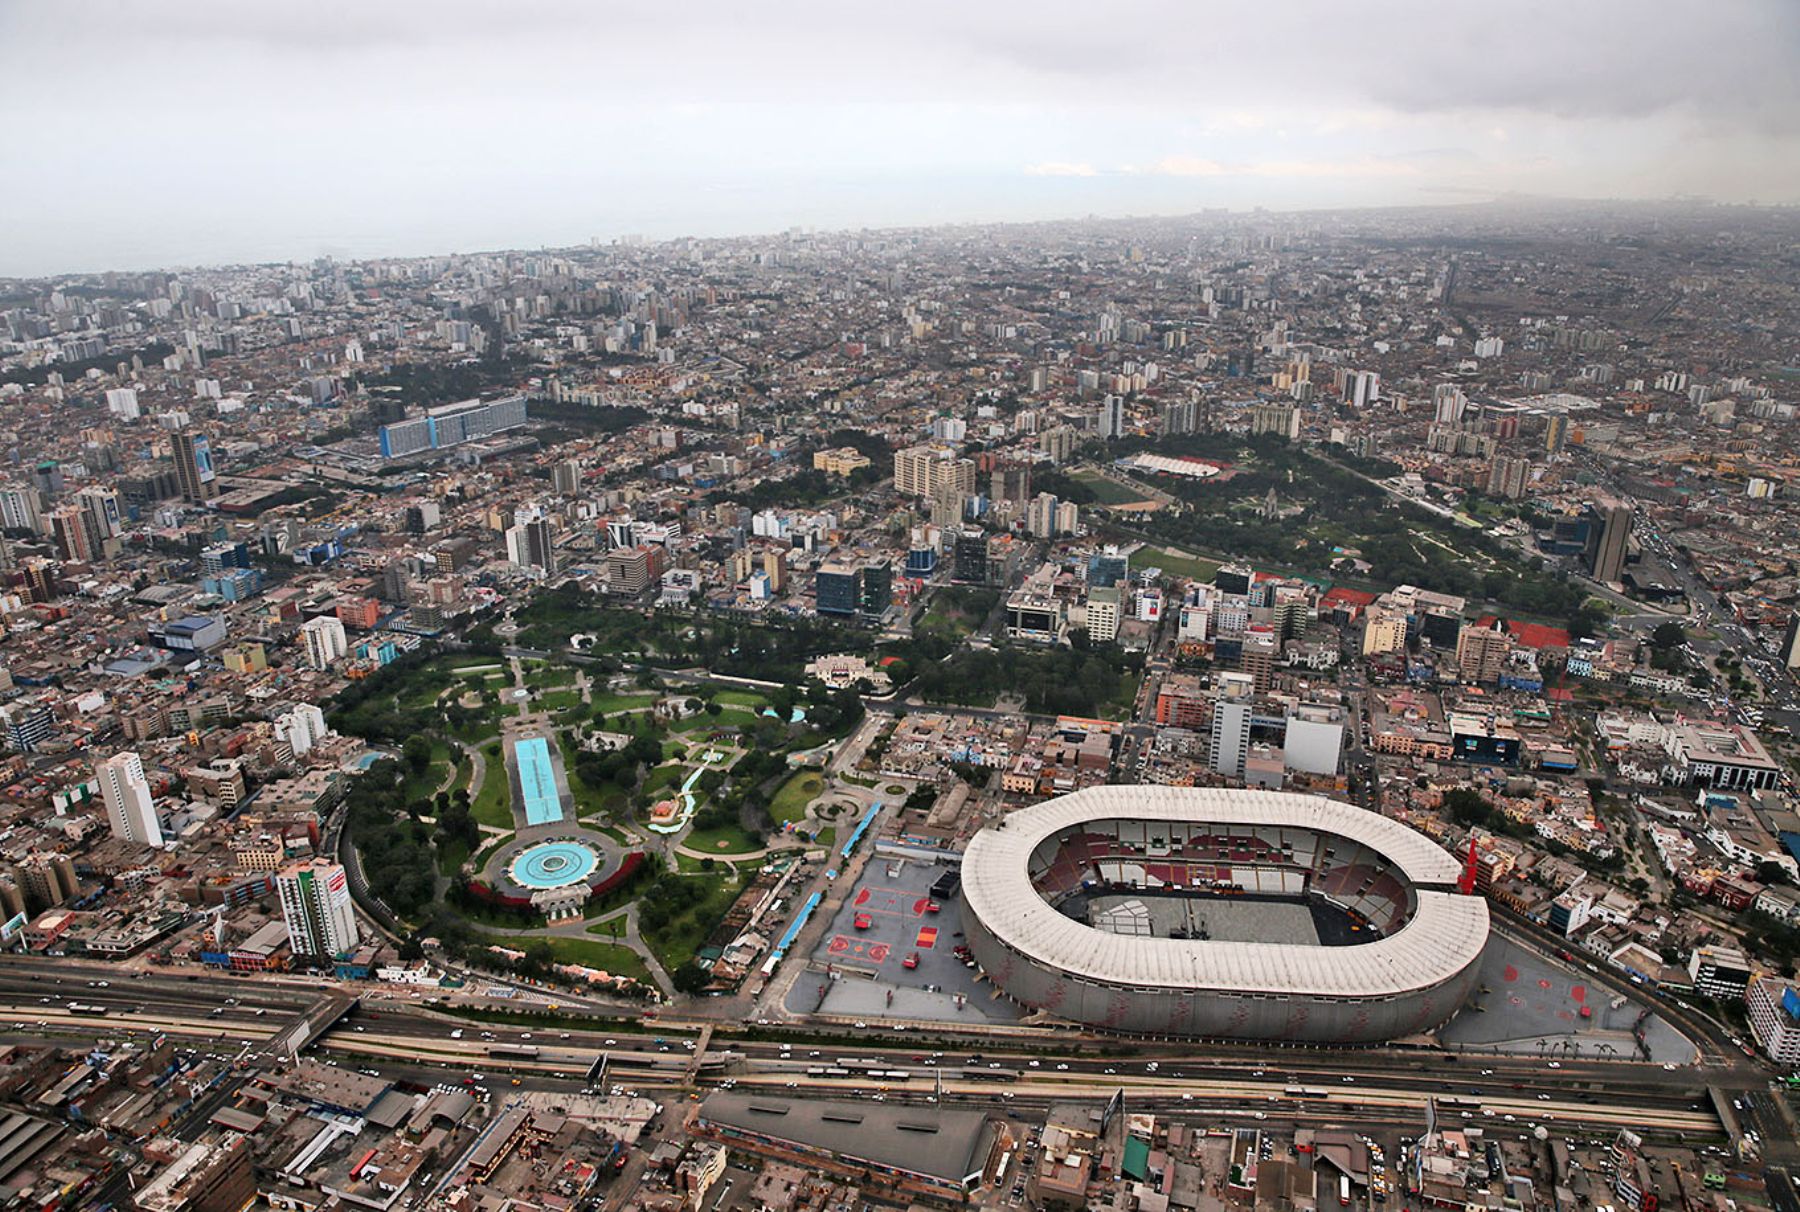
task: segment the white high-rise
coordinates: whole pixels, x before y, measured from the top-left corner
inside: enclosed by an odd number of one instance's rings
[[[345,870],[342,865],[316,860],[291,866],[277,874],[276,882],[285,922],[288,928],[290,950],[297,956],[332,957],[354,949],[360,939]]]
[[[1214,706],[1213,727],[1208,764],[1216,773],[1243,778],[1248,751],[1255,682],[1252,676],[1234,671],[1219,674],[1219,684]]]
[[[337,660],[345,656],[348,650],[346,633],[342,622],[332,616],[322,616],[310,620],[302,626],[301,631],[308,667],[317,670],[327,670]]]
[[[300,704],[277,718],[274,729],[277,740],[285,742],[294,758],[301,757],[331,733],[321,709],[311,704]]]
[[[110,828],[114,837],[124,841],[152,847],[160,847],[164,840],[150,787],[144,773],[140,757],[133,751],[119,753],[99,764],[97,773]]]

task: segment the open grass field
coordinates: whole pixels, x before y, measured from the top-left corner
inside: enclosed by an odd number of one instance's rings
[[[483,784],[471,803],[471,813],[479,824],[510,830],[515,826],[511,806],[509,782],[503,758],[488,758]]]
[[[1161,567],[1165,573],[1209,583],[1220,566],[1219,561],[1176,554],[1167,550],[1146,546],[1133,553],[1131,559],[1132,568]]]
[[[713,829],[691,831],[683,840],[683,844],[695,852],[724,857],[751,852],[761,848],[741,827],[732,824]]]
[[[644,981],[650,980],[648,970],[642,959],[628,947],[597,938],[593,939],[556,936],[517,936],[496,936],[493,941],[501,945],[522,950],[535,943],[547,941],[559,962],[577,964]]]
[[[821,771],[799,771],[788,779],[776,793],[770,805],[771,818],[779,824],[795,823],[804,820],[807,806],[823,792],[824,780]]]

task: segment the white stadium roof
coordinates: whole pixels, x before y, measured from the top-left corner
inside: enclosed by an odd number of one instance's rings
[[[1009,815],[1002,826],[984,829],[970,841],[962,864],[962,888],[968,907],[997,939],[1043,965],[1104,984],[1136,988],[1373,998],[1399,995],[1436,986],[1476,961],[1488,939],[1489,917],[1485,899],[1453,891],[1460,869],[1455,859],[1425,836],[1382,816],[1318,796],[1248,790],[1151,786],[1101,786],[1058,797]],[[1034,888],[1028,872],[1030,856],[1047,837],[1087,822],[1113,819],[1227,824],[1309,829],[1358,841],[1385,856],[1417,895],[1417,912],[1398,930],[1372,943],[1340,947],[1115,936],[1065,917]]]

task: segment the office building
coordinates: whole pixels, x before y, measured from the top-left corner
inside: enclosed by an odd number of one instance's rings
[[[347,637],[343,623],[335,617],[322,616],[308,621],[300,628],[307,666],[316,670],[328,670],[337,660],[343,658],[348,652]]]
[[[1119,552],[1116,546],[1109,545],[1103,549],[1090,555],[1087,567],[1086,579],[1090,587],[1109,587],[1118,585],[1129,576],[1129,557]]]
[[[1209,766],[1216,773],[1237,778],[1243,778],[1248,751],[1255,682],[1253,677],[1247,674],[1226,672],[1220,674],[1213,710],[1213,728],[1209,752]]]
[[[815,577],[816,609],[820,615],[853,616],[857,614],[862,601],[862,568],[853,562],[834,560],[821,565]]]
[[[986,534],[978,530],[964,530],[957,533],[954,541],[952,565],[952,579],[958,582],[984,585],[988,579],[988,544]]]
[[[220,494],[208,437],[185,430],[173,435],[172,446],[177,482],[180,494],[185,500],[198,503],[210,501]]]
[[[151,847],[160,847],[164,840],[153,797],[138,754],[126,750],[98,764],[96,771],[111,833],[118,840]]]
[[[519,568],[541,570],[545,577],[553,577],[557,571],[551,524],[547,517],[537,516],[517,523],[504,532],[508,560]]]
[[[642,593],[653,582],[659,580],[664,568],[664,550],[661,546],[645,545],[616,548],[607,554],[607,582],[609,592],[631,596]]]
[[[1086,614],[1086,625],[1090,641],[1097,643],[1108,643],[1117,639],[1121,613],[1121,590],[1118,586],[1106,587],[1096,587],[1090,590],[1087,601]]]
[[[892,603],[893,589],[893,567],[887,558],[878,558],[863,565],[859,604],[860,613],[871,619],[879,619],[885,614]]]
[[[1702,945],[1693,949],[1689,955],[1688,972],[1696,993],[1720,1001],[1741,1001],[1746,999],[1748,986],[1755,969],[1745,954],[1738,948]]]
[[[1602,498],[1589,507],[1588,514],[1590,522],[1584,559],[1585,567],[1594,580],[1607,584],[1621,581],[1626,561],[1628,540],[1632,521],[1631,505],[1614,498]]]
[[[1800,988],[1774,975],[1758,974],[1749,981],[1746,998],[1752,1034],[1769,1059],[1784,1067],[1800,1066]]]
[[[344,868],[338,864],[315,860],[292,866],[277,874],[276,883],[284,919],[288,928],[290,949],[295,956],[330,958],[354,949],[359,941],[359,933]]]
[[[0,726],[4,727],[6,738],[10,747],[21,752],[34,752],[57,732],[56,717],[47,702],[42,699],[19,699],[0,707]]]
[[[431,409],[425,415],[382,427],[379,432],[379,447],[383,458],[397,458],[451,447],[525,425],[528,420],[526,397],[522,394],[516,394],[492,401],[467,400]]]
[[[557,493],[567,496],[575,495],[580,491],[582,474],[581,464],[573,460],[557,463],[553,469],[553,487]]]

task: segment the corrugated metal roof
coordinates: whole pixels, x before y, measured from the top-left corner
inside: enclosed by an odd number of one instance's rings
[[[1227,789],[1104,785],[1059,797],[1009,815],[1002,827],[984,829],[971,840],[961,865],[966,904],[995,936],[1019,952],[1078,977],[1121,986],[1371,998],[1397,995],[1435,986],[1475,961],[1488,940],[1489,916],[1485,900],[1451,891],[1461,870],[1454,858],[1425,836],[1387,818],[1319,796]],[[1062,915],[1039,895],[1028,875],[1029,858],[1040,842],[1059,831],[1095,820],[1194,821],[1309,829],[1354,840],[1384,855],[1417,895],[1417,911],[1403,927],[1376,942],[1348,947],[1123,937],[1099,931]]]

